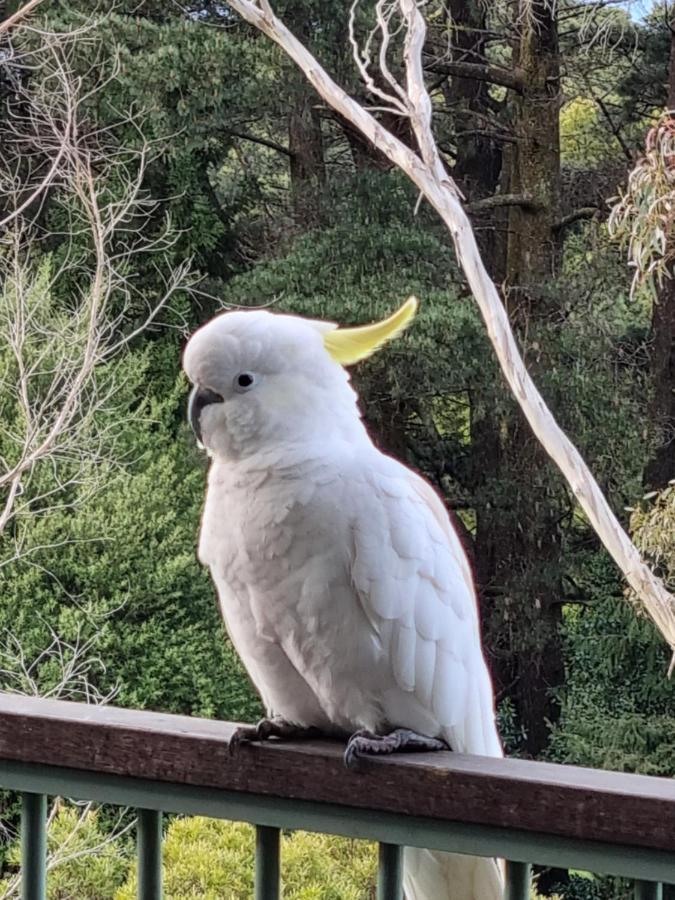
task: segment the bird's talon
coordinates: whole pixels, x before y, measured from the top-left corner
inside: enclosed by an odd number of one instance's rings
[[[231,754],[242,744],[250,743],[265,742],[273,738],[284,740],[303,739],[311,739],[321,736],[321,730],[315,727],[305,727],[294,724],[280,717],[261,719],[256,725],[248,725],[240,726],[231,737],[229,744],[229,750]]]
[[[230,755],[234,753],[241,745],[252,742],[258,739],[258,726],[240,726],[233,734],[229,741],[228,748]]]
[[[444,741],[419,734],[409,729],[398,728],[385,735],[378,735],[366,730],[362,730],[355,733],[349,738],[344,755],[344,761],[347,768],[353,768],[357,760],[361,757],[399,752],[433,752],[451,749]]]

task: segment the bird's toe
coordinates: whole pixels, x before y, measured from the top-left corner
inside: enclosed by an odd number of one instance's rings
[[[344,755],[344,761],[347,768],[352,768],[360,757],[388,754],[399,752],[436,752],[450,749],[446,743],[439,739],[418,734],[410,729],[398,728],[387,734],[378,735],[366,730],[357,731],[349,738]]]

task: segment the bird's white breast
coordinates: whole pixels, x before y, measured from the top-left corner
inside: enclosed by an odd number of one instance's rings
[[[390,676],[380,642],[363,611],[349,574],[353,557],[350,493],[354,490],[353,475],[346,459],[339,463],[324,459],[306,460],[286,468],[212,463],[198,552],[202,561],[211,567],[225,621],[236,648],[272,713],[309,724],[322,724],[321,717],[348,730],[360,727],[374,728],[381,719],[382,681]]]

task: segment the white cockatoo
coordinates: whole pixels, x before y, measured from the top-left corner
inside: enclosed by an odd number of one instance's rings
[[[476,597],[466,556],[441,500],[424,479],[374,446],[362,420],[346,369],[401,332],[414,316],[417,302],[411,297],[398,312],[381,323],[355,328],[258,310],[225,312],[204,325],[191,338],[184,353],[184,368],[193,385],[188,416],[211,459],[199,544],[199,559],[210,569],[230,638],[262,697],[270,718],[244,735],[251,740],[302,732],[351,733],[346,753],[348,763],[360,755],[398,750],[449,748],[458,752],[501,757],[502,751],[495,723],[493,692],[481,645]],[[404,882],[407,900],[497,900],[502,894],[502,873],[496,861],[406,848]]]

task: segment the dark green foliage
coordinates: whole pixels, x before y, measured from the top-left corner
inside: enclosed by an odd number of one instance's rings
[[[175,371],[180,346],[171,338],[150,345],[126,363],[127,382],[115,399],[130,412],[124,423],[118,422],[118,446],[125,465],[108,469],[98,491],[90,498],[73,497],[74,507],[37,520],[27,532],[28,547],[42,546],[34,564],[33,555],[7,566],[0,613],[0,628],[19,637],[26,655],[30,660],[49,644],[52,631],[65,641],[86,640],[97,634],[92,650],[102,664],[91,676],[103,694],[118,685],[118,704],[233,719],[251,719],[259,711],[251,689],[225,637],[209,577],[197,561],[195,551],[205,472],[205,468],[186,426],[175,424],[185,403],[186,387]],[[45,691],[57,675],[51,662],[38,675]],[[162,373],[155,382],[151,379],[154,367]]]
[[[553,760],[601,768],[671,776],[675,750],[675,683],[665,677],[670,659],[669,652],[650,621],[627,603],[615,572],[604,556],[597,553],[586,553],[581,587],[590,605],[568,608],[565,618],[567,676],[561,722],[553,733],[549,754]]]
[[[591,876],[589,872],[580,874],[572,874],[568,884],[553,887],[553,891],[559,891],[562,900],[631,900],[633,893],[633,887],[628,882],[612,878],[599,878]]]
[[[672,776],[675,753],[675,682],[665,676],[670,663],[670,652],[653,625],[636,606],[627,603],[615,571],[604,556],[597,553],[585,553],[583,590],[590,605],[568,610],[565,621],[567,673],[562,719],[552,738],[550,753],[553,759],[596,767]],[[633,515],[632,523],[637,543],[670,586],[673,582],[673,517],[675,492],[669,487],[660,497],[644,499]]]
[[[419,467],[437,482],[465,463],[469,386],[484,378],[494,379],[496,371],[476,312],[459,279],[451,248],[444,234],[413,218],[414,195],[401,179],[393,175],[373,174],[352,179],[334,197],[334,211],[330,226],[298,237],[282,257],[265,262],[230,282],[223,298],[226,304],[249,306],[273,304],[288,311],[347,324],[375,320],[392,312],[408,296],[415,293],[422,301],[415,324],[400,341],[352,372],[365,416],[381,445]]]

